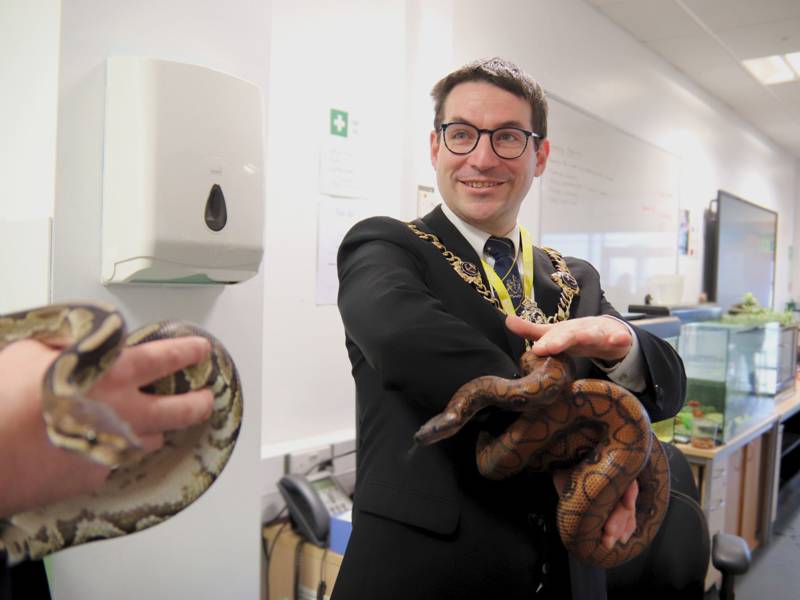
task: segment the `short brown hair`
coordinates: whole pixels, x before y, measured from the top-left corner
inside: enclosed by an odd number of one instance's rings
[[[444,118],[444,105],[447,97],[454,87],[462,83],[474,81],[485,81],[512,93],[526,100],[531,106],[531,119],[533,131],[543,139],[547,137],[547,103],[543,89],[533,78],[514,64],[498,57],[483,59],[472,62],[449,74],[436,83],[431,93],[435,107],[434,128],[438,132]]]

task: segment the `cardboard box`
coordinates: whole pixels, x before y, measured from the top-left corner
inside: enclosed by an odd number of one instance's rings
[[[295,576],[298,578],[298,598],[302,600],[317,600],[317,591],[321,581],[325,582],[324,600],[329,600],[341,565],[342,555],[332,551],[324,549],[304,540],[295,533],[288,522],[284,521],[264,526],[262,534],[267,543],[269,555],[267,578],[269,589],[269,600],[295,600]]]

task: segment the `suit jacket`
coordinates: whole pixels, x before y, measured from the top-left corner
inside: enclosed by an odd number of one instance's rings
[[[429,447],[414,447],[413,435],[420,425],[444,408],[455,391],[466,382],[483,375],[519,377],[518,360],[524,350],[524,341],[504,328],[505,316],[460,278],[436,246],[415,236],[404,223],[383,216],[358,223],[345,237],[339,251],[339,302],[357,394],[357,481],[354,499],[353,532],[334,592],[334,600],[409,598],[420,599],[531,598],[544,581],[546,593],[568,579],[564,549],[555,537],[553,515],[557,498],[549,475],[520,475],[497,483],[480,477],[475,466],[475,443],[480,429],[498,430],[510,421],[507,415],[496,414],[473,422],[452,438]],[[644,359],[648,389],[637,395],[655,421],[678,412],[685,393],[685,376],[680,358],[666,342],[635,328]],[[571,317],[617,313],[604,298],[597,271],[585,260],[567,259],[568,266],[580,284],[580,295],[573,300]],[[438,207],[422,219],[419,227],[435,234],[449,251],[478,267],[488,288],[479,257]],[[548,276],[555,270],[545,252],[534,248],[534,296],[547,315],[555,312],[560,290]],[[606,376],[588,360],[577,359],[576,378]]]

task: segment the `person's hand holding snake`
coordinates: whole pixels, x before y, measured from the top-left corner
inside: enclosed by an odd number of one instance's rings
[[[0,352],[0,430],[0,517],[47,504],[99,488],[110,472],[109,468],[92,462],[78,454],[55,447],[49,441],[42,416],[41,395],[43,374],[58,354],[57,350],[33,340],[24,340],[11,344]],[[163,432],[193,426],[207,419],[212,412],[212,393],[207,389],[176,395],[158,396],[141,393],[139,387],[201,360],[210,353],[209,341],[199,337],[184,337],[175,339],[154,341],[125,349],[109,371],[90,391],[89,396],[108,403],[129,423],[142,442],[142,451],[151,452],[163,446]]]
[[[534,341],[533,350],[539,357],[563,353],[577,357],[585,357],[614,362],[623,359],[630,350],[632,342],[630,330],[618,320],[604,316],[576,318],[553,324],[534,324],[515,316],[508,316],[505,323],[509,330],[522,337]],[[603,545],[610,550],[618,542],[626,543],[636,529],[636,500],[638,496],[638,485],[635,479],[628,487],[621,500],[613,510],[603,528]],[[556,489],[560,492],[568,480],[568,471],[554,472],[553,479]]]

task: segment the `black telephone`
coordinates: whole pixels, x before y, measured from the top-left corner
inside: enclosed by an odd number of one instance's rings
[[[331,473],[324,472],[310,478],[297,474],[290,474],[283,476],[276,485],[287,504],[291,517],[300,533],[310,541],[321,547],[327,547],[331,516],[345,512],[352,507],[352,502],[336,481]]]

